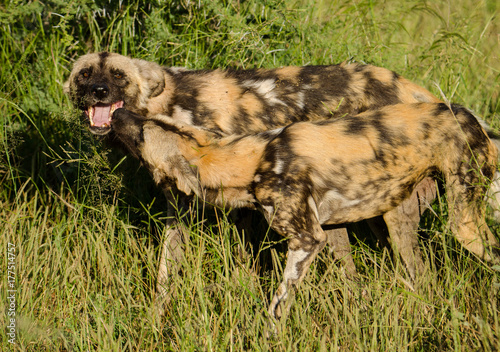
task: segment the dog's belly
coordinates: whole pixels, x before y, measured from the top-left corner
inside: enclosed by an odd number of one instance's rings
[[[355,198],[348,198],[341,192],[337,190],[331,190],[327,191],[317,204],[318,216],[319,220],[322,225],[334,225],[359,221],[381,215],[394,208],[407,197],[404,195],[409,194],[407,190],[393,188],[392,191],[383,196],[379,194],[368,194]]]

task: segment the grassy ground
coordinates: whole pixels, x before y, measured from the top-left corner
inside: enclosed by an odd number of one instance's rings
[[[331,351],[500,351],[500,268],[488,266],[463,251],[449,235],[445,210],[436,203],[434,216],[426,218],[421,242],[428,270],[412,291],[405,285],[406,273],[387,251],[376,247],[364,225],[352,227],[353,253],[362,280],[358,283],[345,280],[327,250],[320,255],[301,286],[288,317],[275,338],[263,338],[268,328],[265,311],[281,276],[284,259],[283,246],[259,223],[262,234],[252,247],[247,234],[239,234],[222,211],[210,212],[209,220],[185,219],[192,232],[181,276],[172,277],[172,301],[164,319],[156,318],[151,303],[158,253],[157,243],[164,233],[165,201],[147,173],[133,160],[108,149],[89,134],[61,90],[73,59],[86,52],[105,49],[170,65],[198,68],[236,66],[241,68],[334,63],[353,60],[387,67],[430,89],[434,93],[473,109],[494,127],[500,127],[500,5],[494,0],[420,1],[330,0],[182,1],[15,1],[1,0],[0,5],[0,209],[0,350],[40,351],[162,351],[226,350]],[[15,329],[8,328],[14,318]]]

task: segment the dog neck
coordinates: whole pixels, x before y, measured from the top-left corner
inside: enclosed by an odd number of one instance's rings
[[[174,179],[179,189],[188,194],[192,192],[204,198],[209,194],[209,200],[217,203],[230,202],[233,206],[238,204],[252,202],[253,198],[248,191],[251,185],[269,139],[268,134],[260,134],[245,136],[220,137],[218,134],[188,125],[176,122],[168,122],[156,120],[149,120],[144,126],[144,146],[142,152],[142,156],[151,169],[157,183],[161,183],[165,178]]]
[[[260,163],[266,145],[265,141],[256,136],[234,137],[226,137],[222,139],[212,139],[208,141],[205,134],[204,141],[209,143],[201,143],[199,149],[192,145],[185,149],[185,154],[189,162],[196,166],[200,179],[204,187],[211,188],[237,188],[248,187],[252,182],[257,169]]]

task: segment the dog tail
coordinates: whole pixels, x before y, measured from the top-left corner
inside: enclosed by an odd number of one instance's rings
[[[494,176],[486,197],[488,203],[493,210],[493,216],[496,222],[500,222],[500,173],[497,169]],[[487,123],[476,115],[474,115],[487,134],[490,139],[495,146],[500,151],[500,136],[497,132],[496,134]],[[500,152],[499,154],[498,161],[500,166]]]
[[[493,180],[488,191],[487,200],[490,206],[493,210],[493,216],[496,222],[500,222],[500,172],[497,170],[494,175]],[[492,131],[491,127],[487,123],[481,119],[477,118],[482,127],[484,128],[488,136],[493,143],[497,148],[500,151],[500,135]],[[499,165],[500,163],[500,153],[499,154]]]
[[[500,222],[500,172],[497,170],[495,173],[492,183],[490,185],[488,192],[486,196],[488,203],[493,210],[493,217],[495,221]]]
[[[486,132],[491,141],[492,141],[499,151],[500,151],[500,134],[494,132],[488,123],[487,123],[476,115],[474,113],[474,116]],[[499,157],[500,159],[500,155],[499,153]]]

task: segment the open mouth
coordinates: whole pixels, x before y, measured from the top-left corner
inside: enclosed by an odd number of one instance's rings
[[[100,103],[90,107],[85,111],[90,121],[90,126],[93,127],[105,128],[111,126],[111,121],[113,112],[119,108],[123,107],[124,101],[119,101],[111,104],[104,104]]]

